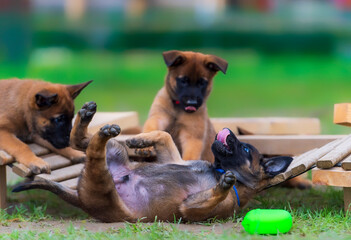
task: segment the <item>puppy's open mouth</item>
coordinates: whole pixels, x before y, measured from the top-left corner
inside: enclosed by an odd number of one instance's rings
[[[193,112],[197,111],[197,108],[193,106],[186,106],[185,109],[185,111],[189,113],[193,113]]]
[[[227,141],[227,137],[231,134],[230,133],[229,129],[225,128],[224,129],[220,131],[217,135],[217,140],[221,142],[228,150],[229,148]]]

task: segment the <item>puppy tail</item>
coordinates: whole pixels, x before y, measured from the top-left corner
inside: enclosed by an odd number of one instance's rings
[[[77,207],[81,208],[82,206],[78,197],[78,195],[77,191],[73,190],[62,185],[56,182],[45,180],[41,180],[39,181],[33,181],[21,183],[15,186],[12,192],[19,192],[27,190],[36,189],[40,189],[47,190],[59,196],[60,198],[76,207]]]

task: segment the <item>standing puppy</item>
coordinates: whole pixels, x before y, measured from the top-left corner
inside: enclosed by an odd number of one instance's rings
[[[80,161],[84,159],[85,155],[81,152],[73,149],[69,147],[69,142],[72,125],[72,119],[74,115],[74,100],[79,94],[91,81],[76,85],[68,85],[56,84],[35,80],[28,80],[10,79],[10,80],[0,80],[0,149],[5,151],[14,157],[16,161],[25,165],[35,174],[42,172],[50,173],[49,165],[43,160],[37,157],[23,141],[33,141],[50,149],[51,150],[67,157],[73,161]]]
[[[165,81],[165,85],[157,94],[152,105],[149,113],[149,117],[144,126],[143,132],[150,132],[156,130],[163,130],[170,133],[178,148],[184,160],[196,160],[201,159],[213,162],[214,158],[211,150],[211,146],[216,134],[207,114],[206,101],[212,89],[213,79],[218,71],[226,72],[228,63],[224,60],[214,55],[206,55],[201,53],[176,51],[175,50],[162,53],[168,69]]]

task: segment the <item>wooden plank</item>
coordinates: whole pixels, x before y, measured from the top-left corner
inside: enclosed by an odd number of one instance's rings
[[[7,189],[6,182],[7,184],[6,177],[6,166],[4,165],[0,165],[0,209],[5,209],[7,206]]]
[[[351,135],[345,139],[337,146],[327,154],[319,159],[317,162],[317,167],[325,169],[326,168],[330,168],[334,166],[336,164],[351,153]]]
[[[248,143],[254,146],[259,150],[261,154],[268,155],[281,155],[296,156],[302,154],[311,150],[312,149],[321,147],[328,143],[340,138],[345,137],[345,135],[276,135],[272,136],[262,135],[249,135],[245,136],[238,136],[238,139],[243,142]],[[126,140],[135,136],[136,135],[121,135],[116,137],[117,141],[124,145]],[[127,148],[128,153],[131,156],[136,156],[134,149]],[[151,156],[155,156],[154,151]]]
[[[310,154],[309,155],[302,158],[298,165],[292,168],[292,175],[297,175],[309,169],[314,165],[315,165],[318,159],[319,159],[335,148],[336,146],[347,139],[347,137],[342,138],[344,139],[338,139],[333,141],[314,151]]]
[[[42,159],[48,163],[49,163],[50,169],[53,170],[71,165],[72,165],[71,161],[68,159],[64,157],[57,154],[52,153],[44,156],[41,156]],[[20,163],[14,163],[12,169],[13,172],[22,177],[27,177],[31,175],[31,172],[29,168],[28,168],[24,165]]]
[[[275,178],[270,179],[269,183],[273,186],[278,184],[286,180],[290,177],[292,176],[292,169],[296,166],[297,166],[301,159],[305,158],[304,157],[309,155],[315,151],[317,149],[313,149],[300,155],[301,156],[294,157],[293,161],[292,162],[289,166],[285,172],[281,173],[274,177]]]
[[[77,189],[78,182],[79,178],[77,177],[75,178],[74,178],[60,182],[61,185],[62,183],[62,185],[72,189],[75,190]]]
[[[351,103],[341,103],[339,104],[335,104],[334,107],[334,123],[337,124],[347,126],[351,126]]]
[[[51,153],[50,152],[50,150],[46,148],[34,143],[29,143],[31,144],[28,144],[29,147],[35,155],[40,156],[47,154]]]
[[[312,180],[314,184],[321,185],[335,186],[342,187],[351,187],[351,171],[346,171],[344,170],[340,167],[334,167],[330,169],[322,169],[316,168],[312,170]]]
[[[14,158],[6,152],[2,150],[0,150],[0,165],[2,165],[14,162]]]
[[[317,118],[294,118],[272,117],[265,118],[211,118],[211,121],[215,128],[216,133],[226,127],[232,130],[235,134],[239,134],[238,133],[237,129],[240,128],[255,135],[298,135],[302,134],[307,135],[311,135],[320,134],[320,120]]]
[[[238,139],[243,142],[248,143],[256,147],[262,154],[269,155],[283,155],[296,156],[315,148],[319,148],[330,142],[342,137],[346,136],[344,135],[282,135],[267,136],[263,135],[249,135],[247,136],[238,136]]]
[[[47,154],[49,155],[42,156],[42,159],[48,163],[49,163],[50,169],[53,170],[64,167],[71,165],[72,165],[72,162],[68,159],[60,155],[52,153],[53,154]]]
[[[130,128],[134,128],[139,126],[139,122],[138,113],[136,112],[98,112],[94,115],[93,119],[89,125],[88,132],[92,134],[96,132],[102,127],[107,124],[116,124],[120,126],[122,130],[125,130]]]
[[[351,153],[348,157],[343,160],[342,159],[341,166],[343,169],[349,171],[347,170],[351,170]]]
[[[28,145],[29,147],[35,155],[40,156],[50,153],[50,150],[39,145],[34,143],[29,143]],[[6,152],[2,150],[0,150],[0,165],[7,164],[15,162],[15,159],[10,155]]]
[[[351,210],[351,187],[345,187],[343,188],[344,196],[344,208],[345,212],[347,212]]]
[[[67,167],[58,169],[51,172],[51,174],[40,174],[35,176],[34,179],[35,180],[44,180],[42,179],[49,180],[59,182],[74,178],[78,177],[80,174],[84,166],[84,164],[80,163]]]

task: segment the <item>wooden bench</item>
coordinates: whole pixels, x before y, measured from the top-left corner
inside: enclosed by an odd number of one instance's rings
[[[264,134],[262,135],[246,135],[238,136],[239,140],[249,143],[257,147],[260,152],[265,155],[287,155],[294,156],[299,155],[312,149],[319,148],[328,143],[340,137],[333,135],[295,135],[304,133],[311,134],[319,134],[320,124],[318,119],[262,118],[214,118],[212,121],[217,132],[224,127],[228,127],[237,133],[237,129],[243,129],[251,134]],[[52,153],[47,149],[35,144],[29,144],[33,152],[48,162],[52,170],[51,174],[41,174],[31,177],[35,180],[46,179],[58,182],[72,189],[76,189],[79,175],[83,167],[82,163],[72,165],[69,160],[59,155]],[[93,120],[90,125],[89,132],[93,133],[106,124],[114,123],[120,125],[123,130],[140,126],[139,125],[137,113],[133,112],[117,113],[99,113],[95,115]],[[14,161],[11,156],[0,150],[0,208],[6,208],[6,166],[1,165],[1,159],[8,158],[12,159],[13,163],[11,165],[13,172],[22,177],[27,177],[30,172],[28,168]],[[292,176],[291,174],[286,174],[277,178],[272,184],[273,185]],[[116,139],[124,145],[126,138],[133,137],[130,135],[120,135]],[[290,167],[289,171],[301,165],[299,161],[294,161]],[[132,149],[127,148],[129,156],[133,157],[137,157]],[[309,125],[309,131],[306,130],[305,125],[299,125],[302,123]],[[295,134],[293,135],[282,135],[284,134]],[[278,135],[268,135],[273,133]],[[310,167],[311,165],[305,166]]]

